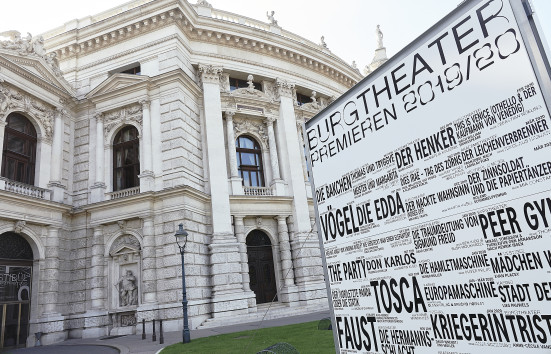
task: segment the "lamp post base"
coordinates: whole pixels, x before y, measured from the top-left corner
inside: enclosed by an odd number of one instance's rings
[[[190,333],[189,330],[183,330],[183,343],[189,343],[191,339],[190,337]]]

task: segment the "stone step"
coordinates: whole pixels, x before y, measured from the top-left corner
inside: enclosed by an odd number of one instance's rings
[[[284,304],[278,303],[270,304],[257,305],[257,312],[248,314],[229,317],[217,318],[210,318],[203,322],[197,329],[201,329],[210,328],[255,322],[280,318],[295,316],[328,310],[328,305],[323,305],[319,304],[304,306],[298,306],[290,307]]]

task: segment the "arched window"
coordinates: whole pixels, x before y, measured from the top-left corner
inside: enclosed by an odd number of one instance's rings
[[[113,148],[113,191],[116,191],[139,186],[139,180],[138,176],[140,172],[139,151],[139,141],[137,129],[133,126],[126,126],[118,132],[114,139]]]
[[[33,185],[34,184],[36,157],[37,133],[31,122],[21,114],[15,113],[11,113],[7,118],[7,124],[5,128],[1,176],[11,180]]]
[[[237,139],[236,143],[237,163],[240,174],[243,179],[243,185],[246,186],[259,187],[264,186],[264,180],[261,155],[261,150],[259,144],[252,138],[245,136],[241,136]]]

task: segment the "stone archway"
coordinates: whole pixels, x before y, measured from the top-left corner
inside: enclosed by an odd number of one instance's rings
[[[0,351],[4,348],[10,348],[25,347],[27,338],[29,334],[30,304],[31,299],[32,279],[33,253],[31,246],[23,237],[16,233],[12,232],[7,232],[0,235]]]
[[[277,289],[275,277],[274,265],[271,241],[267,235],[260,230],[253,230],[248,235],[246,239],[248,262],[250,282],[250,288],[255,293],[257,304],[268,303],[273,301],[277,301]]]

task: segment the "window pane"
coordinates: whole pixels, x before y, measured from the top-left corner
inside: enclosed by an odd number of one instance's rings
[[[258,165],[256,163],[255,154],[249,153],[242,153],[241,156],[241,164],[244,165],[250,165],[254,166]]]
[[[251,139],[244,137],[240,137],[239,140],[239,147],[249,149],[253,149],[255,148],[254,143]]]
[[[20,162],[18,162],[17,165],[17,167],[15,179],[18,181],[26,182],[24,180],[24,176],[25,167],[24,163]]]
[[[7,143],[7,150],[15,152],[15,153],[24,154],[24,140],[16,136],[12,135],[7,135],[8,140]]]
[[[250,182],[249,175],[248,171],[242,171],[243,183],[244,186],[251,186]]]
[[[258,173],[253,171],[250,172],[251,177],[250,175],[251,181],[250,179],[251,186],[255,186],[256,187],[260,186],[258,177]]]
[[[115,166],[117,167],[121,167],[122,165],[122,152],[120,150],[116,150],[118,151],[115,151]]]
[[[117,169],[115,172],[115,186],[114,190],[118,190],[122,189],[122,169]]]

